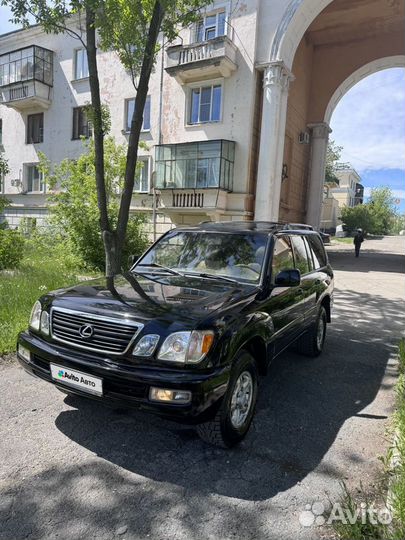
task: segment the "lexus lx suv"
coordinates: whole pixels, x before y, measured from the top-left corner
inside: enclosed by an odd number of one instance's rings
[[[170,419],[195,425],[200,436],[208,443],[230,448],[245,438],[254,414],[260,376],[265,375],[270,361],[292,344],[302,354],[314,357],[322,353],[333,302],[333,274],[319,233],[285,224],[261,222],[211,222],[169,231],[138,258],[129,271],[114,278],[97,279],[45,294],[33,306],[28,330],[21,333],[18,339],[18,360],[27,372],[53,384],[61,391],[125,406],[132,405]]]

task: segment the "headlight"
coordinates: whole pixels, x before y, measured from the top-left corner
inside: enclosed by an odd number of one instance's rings
[[[49,335],[50,331],[49,322],[49,316],[48,312],[44,311],[42,311],[40,322],[40,329],[43,334],[48,335]]]
[[[160,338],[160,336],[155,334],[150,334],[142,337],[136,345],[133,352],[133,356],[151,356],[155,349]]]
[[[42,307],[40,302],[36,301],[32,309],[30,318],[30,322],[29,324],[32,329],[39,331],[40,327],[41,315]]]
[[[211,331],[195,331],[191,332],[177,332],[168,336],[161,347],[159,352],[158,359],[168,361],[183,363],[198,363],[204,358],[210,349],[214,340],[214,333]]]

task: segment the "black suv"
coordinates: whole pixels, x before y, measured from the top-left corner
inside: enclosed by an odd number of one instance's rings
[[[319,234],[309,230],[295,230],[289,225],[260,222],[207,223],[172,230],[160,238],[133,266],[130,271],[113,279],[98,279],[44,295],[34,305],[28,330],[20,334],[18,341],[18,359],[28,372],[54,384],[64,392],[137,407],[173,419],[196,425],[200,436],[210,443],[230,447],[241,441],[248,431],[255,409],[259,375],[265,374],[271,360],[293,343],[304,355],[317,356],[322,352],[326,331],[326,322],[330,322],[333,297],[333,275]]]

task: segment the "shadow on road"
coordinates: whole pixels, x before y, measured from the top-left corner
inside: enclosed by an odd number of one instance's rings
[[[361,411],[373,401],[380,387],[387,363],[395,352],[397,338],[403,326],[403,304],[374,295],[364,295],[351,290],[337,293],[337,316],[330,328],[325,353],[319,358],[310,361],[289,351],[276,361],[261,386],[257,414],[249,436],[238,448],[228,451],[211,448],[199,440],[192,429],[166,422],[136,411],[128,412],[111,409],[92,401],[73,397],[64,398],[73,409],[61,412],[55,421],[57,429],[74,442],[100,457],[105,461],[86,459],[86,466],[69,461],[64,468],[52,468],[35,477],[26,485],[18,485],[3,498],[3,505],[12,500],[13,518],[7,522],[2,534],[10,534],[12,524],[18,522],[36,538],[41,537],[48,526],[38,515],[44,513],[56,522],[68,515],[71,538],[82,538],[87,527],[110,528],[124,519],[130,530],[136,531],[138,537],[153,536],[154,530],[168,514],[177,518],[189,538],[205,537],[205,514],[212,516],[212,504],[218,515],[218,537],[228,537],[234,529],[235,520],[242,525],[239,536],[259,537],[263,519],[267,519],[281,511],[271,504],[266,507],[266,517],[261,518],[256,506],[238,507],[239,500],[260,502],[269,499],[297,484],[316,468],[319,475],[341,478],[358,458],[350,449],[344,468],[336,470],[320,462],[330,448],[344,422]],[[376,421],[364,416],[363,422]],[[390,377],[384,390],[389,391]],[[362,309],[367,309],[367,316],[362,316]],[[394,367],[392,371],[392,383],[395,377]]]
[[[335,250],[331,247],[328,251],[328,256],[331,264],[334,270],[339,270],[357,272],[387,272],[405,274],[405,255],[379,252],[371,249],[365,249],[361,251],[359,259],[354,256],[354,248],[349,251]]]

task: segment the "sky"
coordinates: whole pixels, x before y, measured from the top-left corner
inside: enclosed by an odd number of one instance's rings
[[[331,122],[332,133],[331,137],[338,145],[343,147],[341,161],[350,162],[361,176],[367,196],[373,187],[388,186],[392,189],[395,197],[401,199],[399,208],[401,212],[405,212],[405,69],[393,68],[381,71],[367,77],[357,84],[344,96],[335,109]],[[13,30],[15,26],[8,21],[11,16],[9,8],[0,5],[0,34]]]
[[[341,161],[351,163],[360,175],[368,195],[371,188],[385,185],[391,188],[395,197],[401,199],[400,210],[405,213],[405,68],[393,68],[384,70],[368,76],[351,89],[342,99],[337,106],[332,117],[331,124],[332,132],[331,137],[338,145],[343,147]]]

